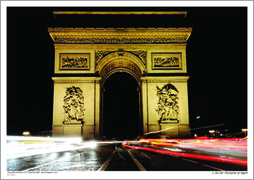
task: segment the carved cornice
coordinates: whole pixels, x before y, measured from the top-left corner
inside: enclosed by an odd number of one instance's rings
[[[176,76],[178,77],[166,78],[161,78],[155,77],[157,78],[151,77],[152,78],[146,77],[142,77],[141,79],[142,83],[178,83],[187,82],[189,78],[188,76]]]
[[[49,33],[53,40],[57,44],[157,44],[180,43],[186,43],[192,31],[192,28],[133,28],[94,28],[52,28],[48,28]]]
[[[166,83],[179,82],[187,82],[187,80],[143,80],[141,81],[146,81],[148,83]]]
[[[93,83],[96,81],[94,80],[54,80],[54,83]]]
[[[85,79],[80,78],[76,77],[68,78],[69,77],[65,78],[60,77],[62,78],[54,77],[52,77],[52,79],[54,82],[55,83],[99,83],[101,79],[101,78]]]

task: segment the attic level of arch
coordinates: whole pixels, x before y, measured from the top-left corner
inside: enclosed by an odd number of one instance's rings
[[[127,11],[118,11],[122,9],[118,7],[116,11],[100,11],[53,11],[55,19],[55,27],[115,27],[113,28],[122,27],[164,27],[166,23],[169,27],[186,27],[187,20],[186,15],[187,17],[187,11],[164,11],[159,8],[158,11],[131,11],[129,7]],[[110,10],[106,8],[105,10]]]

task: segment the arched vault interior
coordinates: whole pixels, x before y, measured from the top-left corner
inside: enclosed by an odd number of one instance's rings
[[[139,83],[143,72],[146,72],[146,69],[142,61],[138,58],[130,53],[126,52],[123,52],[120,57],[119,55],[120,54],[116,52],[111,54],[110,54],[102,59],[99,63],[97,67],[97,71],[100,75],[102,79],[102,83],[104,83],[109,76],[116,72],[125,72],[131,74],[137,81]]]

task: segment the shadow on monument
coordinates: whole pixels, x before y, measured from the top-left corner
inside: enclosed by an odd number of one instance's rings
[[[138,84],[134,77],[128,73],[122,72],[118,72],[113,74],[106,80],[104,85],[105,91],[104,90],[103,109],[103,139],[114,139],[118,140],[131,139],[135,139],[139,135],[139,97],[137,89]]]

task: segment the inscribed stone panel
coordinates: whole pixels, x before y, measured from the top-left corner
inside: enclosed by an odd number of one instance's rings
[[[182,69],[182,53],[180,52],[178,53],[152,53],[152,69],[155,70],[165,70],[178,69]]]
[[[59,70],[89,70],[90,68],[90,54],[86,53],[87,54],[81,53],[75,53],[77,54],[72,53],[64,54],[66,53],[63,53],[59,54]]]

